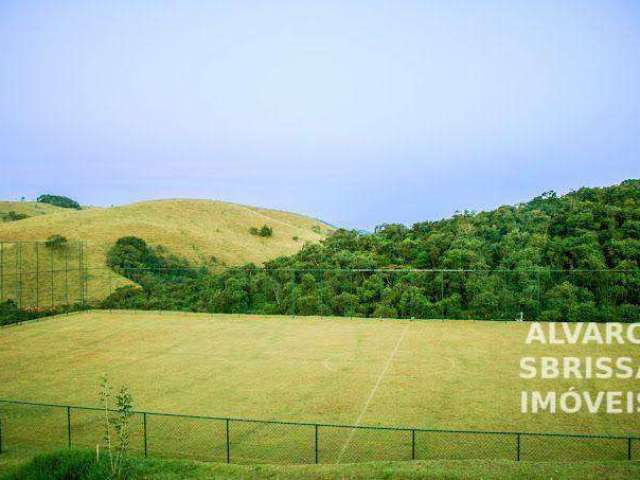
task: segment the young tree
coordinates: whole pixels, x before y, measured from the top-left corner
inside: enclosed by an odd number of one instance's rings
[[[68,240],[64,236],[57,234],[49,236],[45,243],[45,247],[54,250],[61,250],[67,247]]]
[[[103,438],[104,446],[107,450],[109,471],[111,480],[125,480],[127,476],[129,466],[127,458],[130,438],[129,421],[132,414],[133,406],[133,399],[126,386],[122,386],[116,397],[115,411],[111,409],[110,404],[112,393],[112,388],[105,373],[101,379],[101,392],[100,396],[104,414],[104,433]],[[99,447],[97,450],[99,458]]]

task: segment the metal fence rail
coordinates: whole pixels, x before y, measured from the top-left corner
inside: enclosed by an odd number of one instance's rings
[[[130,449],[137,455],[232,463],[265,463],[288,464],[339,463],[443,459],[496,459],[518,461],[577,461],[630,460],[640,458],[640,437],[504,431],[475,431],[312,423],[189,415],[134,410],[130,419]],[[103,432],[104,410],[100,408],[6,400],[0,400],[0,453],[34,454],[62,448],[93,448],[100,443]]]

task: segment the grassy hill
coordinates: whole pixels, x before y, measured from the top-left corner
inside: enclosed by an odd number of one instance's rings
[[[61,212],[65,210],[65,209],[55,206],[49,204],[29,201],[0,201],[0,218],[4,218],[8,213],[12,211],[18,214],[23,214],[29,217],[39,216],[48,214]]]
[[[28,202],[3,202],[1,207],[35,215],[20,221],[0,223],[0,241],[45,241],[50,235],[59,234],[70,240],[86,240],[83,256],[88,267],[104,267],[106,251],[120,237],[130,235],[141,237],[152,245],[163,245],[173,254],[184,257],[197,264],[237,265],[249,262],[259,264],[282,255],[289,255],[298,251],[305,242],[318,242],[331,228],[317,220],[293,213],[263,209],[218,201],[202,200],[158,200],[108,208],[94,208],[77,211]],[[104,298],[110,290],[129,281],[105,270],[90,269],[87,290],[88,299]],[[5,244],[3,281],[4,297],[15,291],[15,252],[15,246]],[[37,255],[45,255],[39,262],[40,267],[61,269],[65,260],[60,252],[47,252],[42,249]],[[59,279],[51,290],[48,276],[40,275],[38,281],[46,299],[53,296],[56,304],[63,295]],[[250,234],[250,227],[260,228],[264,223],[273,228],[273,236],[266,238]],[[35,253],[29,245],[25,245],[22,252],[22,262],[35,268]],[[33,278],[27,276],[22,278],[24,292],[30,292]],[[77,252],[73,249],[71,264],[76,265]]]

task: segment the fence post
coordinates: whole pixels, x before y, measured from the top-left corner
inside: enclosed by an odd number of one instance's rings
[[[148,456],[148,452],[147,431],[147,416],[146,412],[143,412],[143,426],[144,446],[144,456],[146,457]]]
[[[19,241],[14,244],[15,246],[15,261],[16,265],[15,272],[15,300],[18,308],[22,308],[21,295],[21,273],[20,250],[21,244]]]
[[[112,272],[111,268],[108,268],[107,270],[108,274],[109,292],[109,296],[111,296],[112,292]]]
[[[349,282],[351,289],[350,293],[352,294],[350,295],[354,295],[353,273],[353,269],[349,269]],[[352,318],[354,313],[352,309],[350,309],[349,313],[350,313],[349,317]]]
[[[322,292],[323,286],[323,278],[324,274],[321,270],[319,276],[319,285],[318,289],[319,299],[319,309],[318,314],[322,320],[323,314],[323,296]]]
[[[540,320],[541,312],[542,312],[541,293],[541,292],[540,269],[538,268],[536,273],[537,279],[537,305],[538,303],[537,319],[535,320]]]
[[[65,305],[67,306],[69,305],[68,286],[68,264],[69,256],[68,249],[65,249],[65,287],[64,285]]]
[[[632,439],[630,436],[627,440],[627,458],[630,462],[632,459]]]
[[[319,429],[318,424],[314,425],[315,435],[315,441],[314,445],[315,455],[315,463],[318,464],[319,462],[319,442],[318,444],[319,438],[318,440],[319,435],[318,431]]]
[[[89,300],[89,267],[84,253],[83,256],[84,265],[85,279],[85,307]],[[88,250],[88,243],[86,240],[84,250]]]
[[[291,286],[291,314],[294,318],[296,315],[296,274],[295,269],[292,273]]]
[[[50,284],[51,290],[51,309],[55,308],[54,307],[55,301],[55,295],[54,286],[55,282],[54,277],[54,265],[53,252],[53,248],[50,248],[49,251],[50,274],[51,286]]]
[[[226,420],[226,462],[230,464],[230,437],[229,432],[230,428],[229,424],[230,422],[228,418]]]
[[[40,243],[36,241],[34,244],[35,256],[35,286],[36,306],[36,310],[39,310],[39,249],[38,247]]]
[[[78,241],[78,283],[79,303],[84,304],[84,294],[83,289],[84,291],[82,276],[82,241]]]
[[[520,461],[521,451],[521,435],[522,434],[518,433],[516,435],[516,461]]]
[[[442,320],[444,320],[446,316],[445,306],[444,301],[444,292],[445,288],[444,275],[444,270],[442,270],[441,273],[441,312]]]
[[[4,242],[0,242],[0,302],[1,304],[4,300]]]
[[[0,415],[0,454],[4,453],[3,452],[3,437],[2,422],[2,418]]]
[[[71,448],[72,444],[71,437],[71,408],[72,407],[68,406],[66,407],[67,411],[67,432],[68,448]]]
[[[416,459],[415,450],[415,433],[416,433],[415,429],[412,429],[411,432],[411,440],[412,454],[411,459],[414,460]]]

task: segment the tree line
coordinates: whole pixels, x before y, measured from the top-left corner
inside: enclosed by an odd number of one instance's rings
[[[628,180],[618,185],[604,188],[583,188],[563,196],[548,191],[528,202],[484,212],[465,211],[443,220],[416,223],[410,227],[398,224],[383,224],[370,234],[348,230],[338,230],[323,241],[306,245],[296,255],[279,257],[260,268],[251,264],[219,271],[192,267],[187,261],[167,254],[165,248],[148,246],[144,241],[130,237],[119,240],[109,253],[108,265],[134,281],[140,286],[121,289],[106,300],[104,305],[113,308],[159,308],[215,312],[413,318],[535,319],[549,321],[640,321],[640,180]]]

